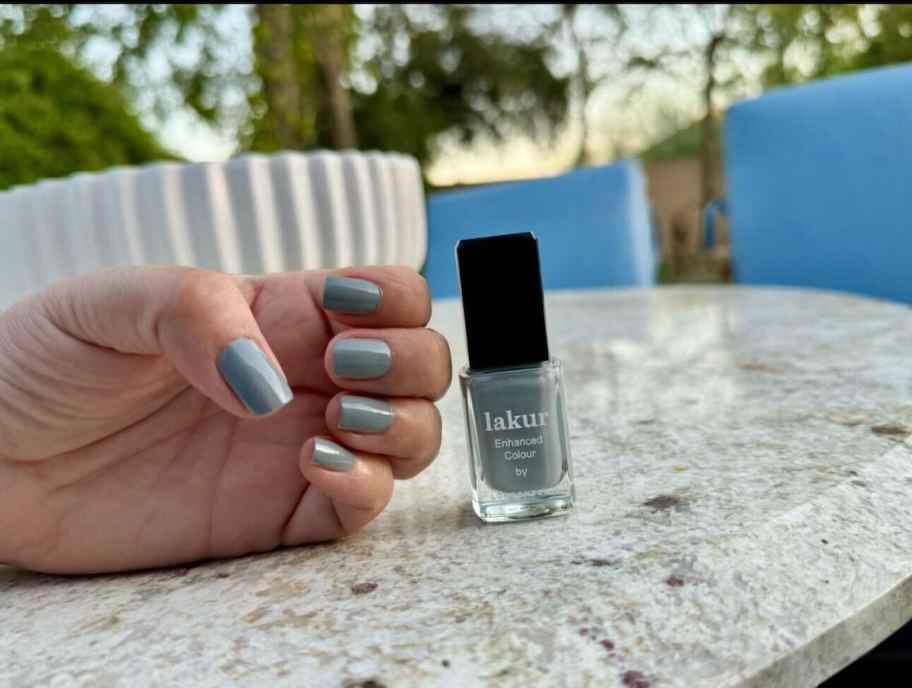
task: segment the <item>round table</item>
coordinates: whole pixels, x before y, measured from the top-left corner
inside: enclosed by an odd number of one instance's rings
[[[506,525],[484,525],[471,512],[462,406],[455,384],[441,403],[445,438],[439,459],[422,476],[398,486],[389,509],[362,533],[344,541],[186,568],[113,576],[64,578],[0,569],[0,684],[384,686],[666,686],[812,686],[872,648],[912,616],[912,310],[905,306],[834,293],[776,288],[676,287],[551,293],[547,302],[552,352],[564,362],[578,499],[577,510],[568,517]],[[466,362],[458,301],[437,302],[431,325],[450,337],[456,366]]]

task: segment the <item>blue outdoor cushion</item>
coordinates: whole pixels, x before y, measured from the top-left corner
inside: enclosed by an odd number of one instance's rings
[[[727,193],[735,277],[739,282],[808,286],[844,290],[912,303],[912,65],[879,69],[774,91],[754,100],[738,103],[727,112],[724,138]]]
[[[579,169],[556,177],[496,184],[479,188],[438,193],[430,197],[428,204],[428,254],[424,272],[435,298],[456,296],[458,292],[454,253],[456,242],[463,238],[531,231],[538,237],[545,289],[650,285],[654,282],[655,254],[644,176],[638,161],[626,160],[611,165]]]

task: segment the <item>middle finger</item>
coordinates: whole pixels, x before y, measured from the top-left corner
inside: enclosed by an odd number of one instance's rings
[[[343,332],[332,339],[325,353],[324,362],[327,372],[336,385],[344,389],[388,396],[422,397],[437,400],[446,392],[451,380],[451,367],[449,347],[444,337],[435,331],[423,328],[386,328],[382,329],[354,329]]]

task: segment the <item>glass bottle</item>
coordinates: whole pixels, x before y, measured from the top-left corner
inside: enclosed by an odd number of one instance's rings
[[[456,250],[470,364],[459,373],[467,426],[471,485],[474,511],[485,521],[508,521],[562,514],[573,508],[574,498],[568,426],[560,361],[549,356],[537,240],[531,233],[461,240]]]

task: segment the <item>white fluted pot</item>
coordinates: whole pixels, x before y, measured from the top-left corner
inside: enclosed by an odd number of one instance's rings
[[[0,309],[62,278],[103,267],[157,264],[192,265],[229,272],[261,273],[367,264],[403,264],[421,268],[427,248],[427,228],[421,172],[415,160],[405,155],[353,151],[339,152],[320,151],[311,153],[284,152],[271,155],[250,154],[221,163],[157,163],[140,167],[118,167],[99,173],[79,173],[65,179],[49,180],[0,192],[0,242],[7,250],[0,254]]]

